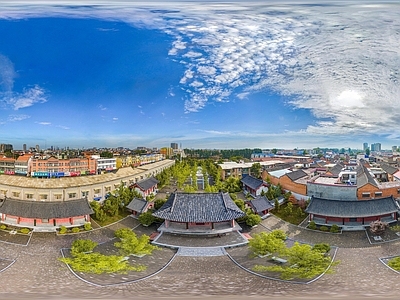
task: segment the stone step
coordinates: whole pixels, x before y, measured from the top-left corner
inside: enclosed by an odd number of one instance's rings
[[[222,247],[180,247],[177,253],[178,256],[203,256],[201,257],[208,256],[222,256],[226,255],[226,250]]]

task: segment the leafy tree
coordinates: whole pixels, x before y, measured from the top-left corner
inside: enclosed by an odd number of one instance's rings
[[[74,241],[73,242],[71,248],[71,253],[74,257],[81,253],[91,252],[98,244],[98,243],[91,240],[78,239]]]
[[[156,199],[154,202],[154,209],[157,210],[161,208],[166,202],[168,200],[164,199]]]
[[[318,243],[320,244],[315,244],[312,248],[313,251],[317,251],[323,254],[329,253],[329,252],[331,249],[330,245],[326,243]]]
[[[259,265],[255,266],[254,270],[259,271],[267,271],[280,272],[281,278],[287,280],[297,278],[312,278],[317,276],[325,272],[331,263],[331,258],[325,255],[319,251],[314,251],[310,245],[306,244],[300,244],[297,242],[291,247],[286,249],[285,256],[288,262],[286,265],[266,266]]]
[[[224,181],[223,186],[223,190],[226,192],[233,193],[240,192],[241,190],[240,179],[232,176],[230,176]]]
[[[252,252],[256,255],[263,256],[269,254],[274,255],[278,255],[286,249],[285,241],[279,238],[270,233],[263,232],[254,235],[252,239],[249,240],[249,247]]]
[[[108,273],[127,273],[127,271],[142,271],[146,269],[146,267],[142,265],[136,266],[131,266],[127,260],[125,260],[123,256],[109,255],[104,255],[97,252],[91,253],[78,253],[75,257],[71,258],[61,258],[60,260],[65,263],[69,265],[74,271],[78,272],[99,274]]]
[[[141,224],[147,226],[148,226],[155,222],[156,218],[153,216],[151,211],[147,211],[139,215],[138,219]]]
[[[247,221],[245,221],[248,226],[253,226],[258,225],[262,221],[261,217],[257,214],[252,213],[248,215],[247,214],[246,220]]]
[[[142,255],[151,254],[153,250],[158,248],[150,243],[150,237],[144,234],[138,238],[136,234],[131,230],[127,228],[123,228],[115,231],[115,236],[121,240],[114,243],[115,247],[119,248],[122,255]]]
[[[245,211],[245,202],[241,199],[238,199],[234,200],[234,203],[238,206],[240,210]]]
[[[253,164],[250,169],[250,171],[251,175],[257,178],[260,178],[261,176],[261,164],[259,163],[253,163]]]
[[[279,205],[280,207],[279,201],[276,197],[274,203],[274,209],[277,213],[279,210]]]

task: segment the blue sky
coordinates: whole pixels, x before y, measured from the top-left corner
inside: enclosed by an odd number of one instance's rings
[[[96,1],[50,1],[10,2],[0,5],[0,143],[12,143],[17,150],[26,145],[86,148],[93,147],[164,147],[174,141],[188,148],[290,148],[341,147],[362,148],[362,142],[380,142],[386,148],[400,144],[399,107],[400,97],[400,5],[368,1],[365,5],[339,2],[321,5],[286,4],[282,2],[256,2],[218,3],[197,1],[132,3],[125,1],[108,4]]]

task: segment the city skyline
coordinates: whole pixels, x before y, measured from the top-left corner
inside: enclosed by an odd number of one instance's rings
[[[95,1],[29,1],[14,1],[0,4],[0,32],[5,42],[0,45],[0,142],[12,144],[16,150],[23,145],[64,148],[121,147],[134,148],[141,146],[162,148],[176,142],[184,148],[232,149],[237,148],[281,148],[285,149],[322,147],[362,149],[364,143],[381,143],[384,150],[400,144],[400,131],[397,127],[399,95],[399,60],[400,5],[370,0],[365,4],[330,2],[323,5],[272,3],[251,2],[241,3],[184,2],[174,3],[163,1],[144,3],[119,2],[111,5]]]

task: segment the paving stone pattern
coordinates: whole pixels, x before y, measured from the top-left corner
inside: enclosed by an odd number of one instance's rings
[[[61,248],[69,247],[73,239],[85,237],[105,243],[111,239],[114,227],[97,230],[78,235],[58,236],[53,233],[34,233],[27,247],[17,243],[0,243],[0,258],[4,260],[16,260],[12,266],[0,273],[0,299],[7,299],[95,299],[122,299],[133,298],[152,299],[156,298],[171,299],[188,299],[192,297],[210,299],[239,299],[245,296],[254,299],[361,299],[397,299],[400,292],[399,275],[385,266],[378,258],[400,254],[400,241],[395,241],[372,246],[363,232],[349,232],[337,235],[318,233],[272,219],[263,220],[263,224],[249,233],[253,235],[256,231],[281,228],[288,232],[291,238],[312,243],[326,241],[339,247],[336,258],[340,263],[333,274],[329,274],[310,284],[294,284],[262,278],[251,274],[235,265],[227,255],[215,256],[175,256],[169,266],[159,273],[147,279],[119,285],[102,287],[88,284],[78,278],[59,260]],[[200,240],[196,243],[209,243]],[[184,245],[188,247],[198,247],[191,245]]]

